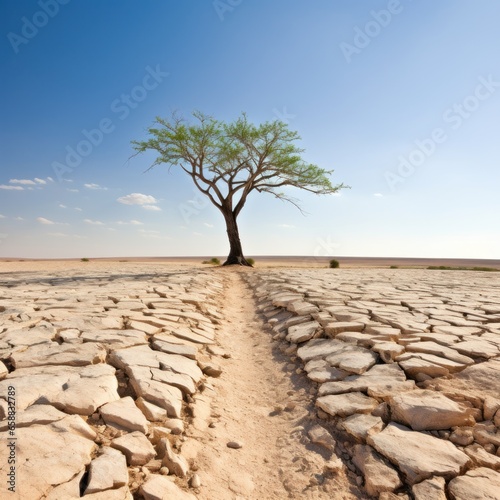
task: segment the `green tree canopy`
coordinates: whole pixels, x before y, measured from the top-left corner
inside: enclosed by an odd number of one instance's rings
[[[234,122],[226,123],[199,112],[193,112],[194,123],[189,123],[175,114],[168,120],[157,117],[153,127],[148,129],[149,140],[131,142],[138,153],[153,149],[158,155],[150,168],[162,164],[180,168],[191,177],[195,185],[224,215],[230,246],[229,256],[224,264],[236,264],[249,265],[243,255],[238,228],[236,220],[252,191],[269,193],[281,200],[290,202],[300,209],[297,201],[280,189],[287,186],[297,188],[317,194],[332,194],[347,186],[343,184],[332,185],[329,177],[334,170],[326,170],[305,161],[302,157],[304,150],[295,145],[300,138],[297,132],[290,130],[287,124],[279,120],[253,125],[244,113]]]

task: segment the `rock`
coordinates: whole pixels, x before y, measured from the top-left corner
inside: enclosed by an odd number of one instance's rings
[[[149,343],[144,332],[134,329],[120,329],[116,330],[110,329],[105,330],[99,330],[83,331],[78,338],[85,342],[98,342],[116,349]]]
[[[1,360],[0,362],[0,380],[4,379],[8,374],[9,373],[7,368],[3,362]]]
[[[420,483],[413,485],[412,490],[415,500],[447,500],[445,489],[445,478],[437,476],[430,479],[425,480]]]
[[[68,413],[76,413],[82,415],[90,415],[96,411],[101,405],[120,398],[117,392],[118,384],[114,368],[106,364],[99,364],[86,366],[80,369],[77,369],[79,376],[70,379],[64,386],[61,392],[49,398],[48,401],[58,408]]]
[[[374,409],[378,405],[378,401],[363,394],[355,392],[357,393],[352,393],[336,395],[330,395],[319,397],[316,401],[316,406],[332,416],[346,417],[355,413],[368,413]]]
[[[326,472],[327,471],[333,473],[337,473],[343,470],[344,469],[344,465],[342,461],[339,457],[335,457],[326,462],[324,467]]]
[[[91,415],[99,406],[119,398],[117,391],[118,385],[114,368],[105,364],[88,365],[81,368],[64,366],[44,366],[19,369],[12,372],[7,378],[0,382],[0,394],[5,394],[8,386],[13,384],[16,388],[16,404],[19,411],[35,403],[46,404],[51,404],[67,413],[75,413],[83,415]]]
[[[393,363],[395,358],[405,352],[405,347],[400,345],[395,342],[385,342],[380,342],[374,343],[372,347],[371,346],[372,351],[377,352],[381,358],[385,363]]]
[[[136,431],[114,439],[111,443],[111,447],[112,447],[124,453],[127,459],[127,465],[143,465],[149,462],[156,455],[156,451],[145,435],[141,432]]]
[[[333,322],[326,325],[324,329],[326,335],[330,337],[334,337],[338,334],[344,332],[362,332],[365,327],[365,323],[355,322],[348,322],[336,321],[338,322]]]
[[[492,343],[485,340],[479,339],[475,339],[473,340],[468,340],[456,343],[450,346],[453,349],[457,351],[461,354],[465,355],[469,357],[476,357],[491,358],[499,356],[500,352],[498,346]]]
[[[398,362],[401,367],[409,377],[417,378],[421,373],[433,378],[443,377],[449,374],[448,368],[428,360],[414,356],[410,356],[405,359]]]
[[[161,337],[155,336],[153,341],[151,345],[153,349],[158,350],[165,353],[172,354],[181,355],[194,360],[197,358],[198,348],[192,345],[182,344],[178,344],[166,341],[161,339]]]
[[[353,462],[364,475],[365,484],[365,488],[368,494],[372,496],[377,496],[382,492],[387,491],[391,492],[403,485],[395,469],[386,462],[387,461],[369,446],[359,444],[354,446]]]
[[[326,361],[332,366],[336,366],[343,370],[357,374],[361,374],[363,373],[375,364],[378,359],[378,355],[370,350],[360,347],[349,345],[345,345],[336,352],[331,354],[326,357]]]
[[[159,454],[162,458],[162,464],[167,467],[168,467],[169,471],[179,477],[184,478],[189,471],[189,467],[185,458],[178,454],[174,453],[172,449],[169,441],[166,437],[160,440],[158,446],[158,450]]]
[[[86,471],[83,468],[79,473],[70,480],[54,487],[47,495],[43,500],[58,500],[65,499],[80,498],[80,485],[82,478]],[[122,498],[126,498],[125,496]]]
[[[184,424],[183,420],[179,419],[169,419],[163,422],[163,426],[171,430],[171,433],[175,435],[182,434],[184,431]]]
[[[181,390],[168,384],[158,381],[152,379],[152,373],[150,368],[139,366],[133,366],[126,369],[130,378],[130,382],[137,396],[141,397],[145,400],[158,406],[165,409],[169,417],[179,418],[181,415],[182,403],[183,399]]]
[[[140,410],[141,410],[148,421],[162,421],[167,415],[167,410],[147,401],[144,398],[140,397],[136,399],[135,403]]]
[[[101,454],[90,463],[89,474],[89,480],[88,485],[85,491],[85,496],[89,494],[107,490],[119,488],[128,484],[129,479],[126,460],[125,456],[119,451],[108,447],[104,447]]]
[[[198,364],[204,374],[211,377],[217,378],[221,375],[223,371],[220,365],[217,364],[207,357],[200,357],[198,360]]]
[[[429,354],[448,359],[457,363],[465,365],[474,365],[474,360],[467,356],[460,354],[455,350],[449,347],[443,346],[431,341],[422,341],[424,342],[411,343],[406,346],[406,352],[416,352]]]
[[[500,473],[499,473],[483,467],[468,471],[465,475],[452,479],[448,486],[448,490],[451,500],[498,500],[498,494],[500,490]]]
[[[487,467],[496,470],[500,470],[500,457],[499,457],[487,452],[481,445],[477,444],[473,444],[464,448],[464,452],[471,458],[475,466],[480,467]]]
[[[470,461],[469,457],[459,450],[451,443],[429,435],[414,431],[399,424],[391,423],[382,431],[367,438],[367,442],[392,463],[396,465],[405,476],[410,486],[435,475],[442,476],[446,479],[452,478],[463,472]]]
[[[108,403],[100,407],[99,411],[106,424],[115,424],[129,431],[139,431],[145,434],[148,430],[148,421],[142,412],[135,404],[133,399],[129,396],[127,396],[116,401]]]
[[[357,440],[365,442],[368,436],[379,432],[383,429],[384,423],[380,417],[367,414],[355,414],[346,418],[341,424],[346,431]]]
[[[287,310],[296,314],[300,316],[304,316],[312,314],[318,312],[318,307],[308,302],[299,300],[297,301],[289,302],[287,305]]]
[[[91,438],[85,437],[81,432],[86,424],[79,416],[74,415],[47,425],[34,425],[16,430],[16,480],[17,486],[22,493],[22,497],[28,499],[37,499],[49,494],[53,487],[67,482],[84,470],[91,460],[91,456],[96,446]],[[10,450],[8,445],[0,446],[0,473],[5,479],[10,469],[8,458]],[[7,432],[1,432],[0,439],[5,445],[8,441]],[[77,424],[74,419],[80,419],[81,425]]]
[[[321,339],[319,338],[308,341],[297,350],[297,355],[303,362],[307,362],[315,358],[324,358],[333,352],[337,351],[340,348],[346,344],[342,342],[330,339]]]
[[[416,352],[412,353],[406,353],[396,357],[395,359],[408,374],[410,376],[415,376],[419,373],[424,373],[434,378],[435,377],[447,375],[449,373],[454,373],[462,371],[468,365],[432,354]]]
[[[488,444],[492,444],[496,446],[500,446],[500,433],[492,426],[494,428],[488,428],[482,425],[483,424],[479,424],[473,427],[473,433],[475,441],[484,446]]]
[[[431,430],[450,429],[456,426],[463,426],[474,425],[475,421],[472,415],[471,409],[446,397],[440,393],[428,390],[414,390],[397,395],[392,397],[389,402],[391,409],[392,419],[397,422],[409,426],[414,430]]]
[[[311,321],[297,325],[288,328],[288,333],[286,338],[289,342],[297,344],[312,339],[316,331],[320,328],[320,324],[316,321]]]
[[[201,479],[199,475],[195,473],[192,477],[189,483],[191,488],[199,488],[201,485]]]
[[[500,399],[492,398],[491,396],[487,396],[484,400],[483,409],[483,415],[485,420],[492,420],[494,416],[498,409],[500,409]]]
[[[144,499],[145,500],[164,500],[168,499],[183,500],[196,500],[195,496],[180,489],[174,482],[167,478],[167,477],[155,474],[151,474],[145,483],[141,485],[140,492]]]
[[[20,352],[15,352],[11,357],[11,362],[16,369],[50,365],[82,366],[100,363],[104,362],[106,358],[106,349],[100,344],[91,343],[85,344],[64,344],[60,345],[54,342],[50,344],[45,344],[32,346],[25,350]]]
[[[472,444],[474,441],[473,430],[469,427],[461,428],[459,427],[452,432],[449,437],[449,440],[453,443],[459,446],[466,446]]]
[[[336,442],[332,436],[326,429],[319,425],[315,425],[308,431],[308,435],[311,441],[316,444],[320,445],[331,451],[335,450]]]
[[[171,370],[161,370],[154,368],[150,368],[151,379],[157,381],[179,388],[183,393],[191,395],[196,392],[196,386],[192,378],[188,375],[181,373],[177,373]]]
[[[50,405],[33,405],[24,410],[16,413],[16,428],[25,427],[36,424],[48,424],[62,419],[68,416],[67,414],[58,410]],[[0,421],[0,432],[8,429],[8,420]]]
[[[85,500],[133,500],[133,497],[127,485],[121,488],[110,490],[106,490],[101,492],[85,495]],[[58,497],[57,500],[61,498],[74,498],[72,497]]]
[[[415,385],[414,381],[408,381],[404,372],[396,363],[387,365],[387,364],[376,365],[366,372],[360,375],[353,375],[346,377],[343,381],[331,382],[327,382],[321,385],[319,389],[319,396],[330,394],[339,394],[347,392],[358,391],[368,392],[369,396],[387,398],[394,394],[414,389]]]
[[[230,441],[227,443],[227,447],[230,448],[235,449],[239,449],[243,447],[243,444],[239,441]]]

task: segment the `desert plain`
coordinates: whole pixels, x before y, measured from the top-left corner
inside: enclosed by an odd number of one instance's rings
[[[255,268],[201,265],[202,258],[180,259],[0,260],[0,490],[2,498],[61,500],[72,499],[300,499],[463,500],[500,498],[500,273],[463,270],[428,270],[427,265],[500,267],[500,261],[419,261],[404,259],[340,259],[340,269],[328,269],[328,258],[258,258]]]

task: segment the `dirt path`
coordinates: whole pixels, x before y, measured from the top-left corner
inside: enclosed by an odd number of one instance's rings
[[[221,378],[212,379],[195,406],[195,418],[190,430],[191,436],[182,447],[182,453],[198,466],[202,486],[196,493],[198,498],[204,500],[246,499],[277,500],[290,498],[305,499],[357,499],[365,497],[356,487],[350,484],[344,472],[335,473],[325,472],[325,461],[330,458],[331,452],[324,448],[310,443],[306,431],[317,422],[310,400],[311,385],[304,376],[293,376],[297,367],[277,349],[257,312],[257,306],[251,290],[241,275],[248,270],[231,268],[224,271],[225,289],[222,310],[224,317],[217,335],[220,348],[231,356],[218,358],[223,369]],[[240,449],[228,448],[227,443],[234,441],[243,444]]]

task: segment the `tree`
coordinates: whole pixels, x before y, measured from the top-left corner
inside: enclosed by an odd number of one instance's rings
[[[179,167],[191,177],[195,185],[224,216],[230,247],[229,255],[223,265],[236,264],[251,266],[244,257],[237,222],[238,217],[252,191],[269,193],[281,200],[290,202],[300,209],[296,200],[278,190],[287,186],[299,188],[316,194],[331,194],[348,186],[331,184],[329,176],[333,171],[325,170],[304,161],[300,155],[305,151],[295,145],[300,138],[297,132],[291,131],[285,123],[277,120],[256,126],[248,121],[246,114],[242,114],[237,120],[231,123],[222,122],[200,112],[193,112],[195,123],[188,123],[174,113],[170,121],[157,117],[153,127],[148,129],[150,139],[143,141],[131,141],[138,154],[151,149],[159,154],[148,170],[159,164]]]

